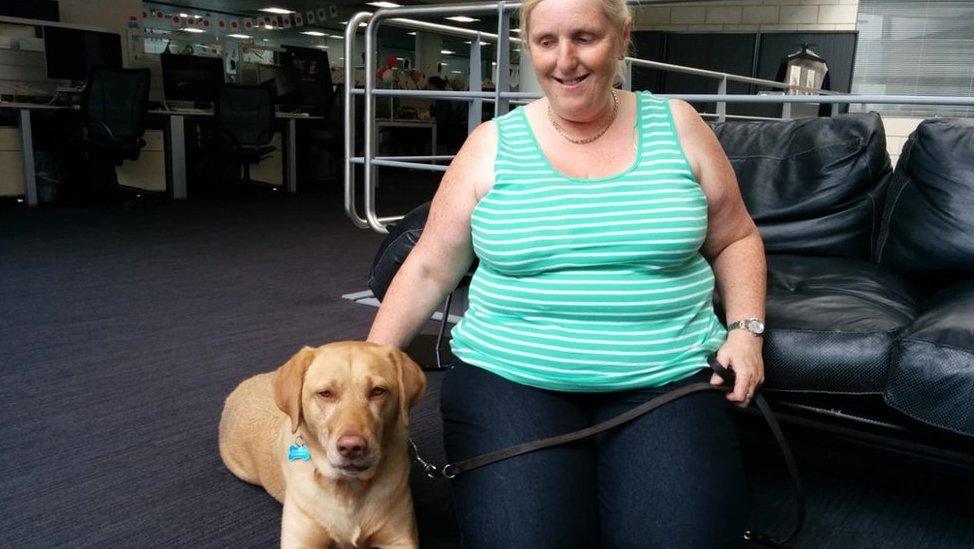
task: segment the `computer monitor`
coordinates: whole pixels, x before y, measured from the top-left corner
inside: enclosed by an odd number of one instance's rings
[[[224,81],[224,69],[222,59],[189,55],[179,55],[165,52],[160,56],[163,80],[164,96],[167,101],[187,101],[199,106],[215,103],[218,97],[219,87]]]
[[[87,78],[91,70],[95,66],[118,69],[122,69],[122,54],[120,36],[117,34],[49,26],[45,26],[44,31],[45,55],[48,78],[57,79],[83,80]]]
[[[316,110],[327,111],[331,106],[334,99],[334,91],[328,53],[323,49],[285,46],[280,58],[281,65],[285,67],[291,67],[299,71],[301,79],[302,102],[307,106]]]
[[[302,100],[303,94],[302,95],[301,77],[297,69],[290,67],[283,67],[265,66],[260,68],[258,73],[261,84],[268,85],[275,89],[275,102],[279,105],[299,106],[303,104]]]

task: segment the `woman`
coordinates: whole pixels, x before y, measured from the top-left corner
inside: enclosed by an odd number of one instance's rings
[[[404,348],[466,272],[476,252],[481,262],[470,285],[470,307],[453,333],[452,348],[458,359],[443,381],[441,405],[448,459],[453,462],[514,444],[581,429],[614,416],[676,386],[706,379],[721,382],[707,367],[706,356],[717,351],[718,362],[736,372],[736,388],[726,396],[710,392],[687,397],[594,439],[532,453],[466,473],[454,479],[454,497],[464,544],[471,547],[712,547],[736,544],[747,512],[740,456],[728,401],[744,407],[763,378],[760,337],[748,330],[764,313],[765,265],[761,239],[742,202],[733,172],[713,133],[687,103],[613,89],[630,39],[631,17],[622,0],[528,0],[522,4],[522,36],[545,97],[475,129],[456,156],[434,198],[423,236],[391,284],[368,339]],[[730,325],[728,330],[717,321],[711,302],[716,283]]]

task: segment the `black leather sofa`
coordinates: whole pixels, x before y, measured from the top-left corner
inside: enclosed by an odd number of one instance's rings
[[[907,141],[894,170],[888,157],[882,118],[874,113],[784,121],[729,122],[711,124],[737,174],[743,197],[764,238],[768,267],[767,332],[765,337],[766,395],[780,419],[805,424],[895,450],[972,464],[973,422],[973,119],[935,119],[924,121]],[[378,252],[369,279],[369,286],[380,300],[395,273],[421,235],[429,205],[424,204],[409,214],[392,229]],[[431,392],[411,429],[422,450],[435,461],[443,463],[437,404],[438,374],[429,375]],[[436,484],[415,494],[422,531],[426,520],[420,509],[441,508],[440,517],[451,512],[443,497],[446,486]],[[420,347],[432,346],[428,337]]]
[[[785,407],[848,421],[863,428],[886,427],[900,439],[918,441],[939,433],[967,436],[970,449],[973,428],[973,119],[934,119],[923,122],[904,146],[897,167],[891,171],[880,117],[872,113],[785,122],[734,122],[712,125],[737,174],[745,202],[763,235],[768,265],[767,332],[764,348],[767,391]]]

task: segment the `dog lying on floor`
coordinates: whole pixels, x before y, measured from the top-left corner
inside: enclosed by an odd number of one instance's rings
[[[425,378],[419,366],[404,353],[393,347],[361,342],[338,342],[316,348],[304,347],[275,372],[260,374],[243,381],[226,399],[219,427],[220,456],[229,470],[242,480],[262,486],[283,505],[281,547],[418,547],[418,536],[409,486],[408,411],[424,393]]]

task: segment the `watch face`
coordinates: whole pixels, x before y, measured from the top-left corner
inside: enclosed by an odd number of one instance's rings
[[[748,321],[747,328],[750,331],[756,334],[762,334],[764,331],[764,324],[758,320],[753,319]]]

